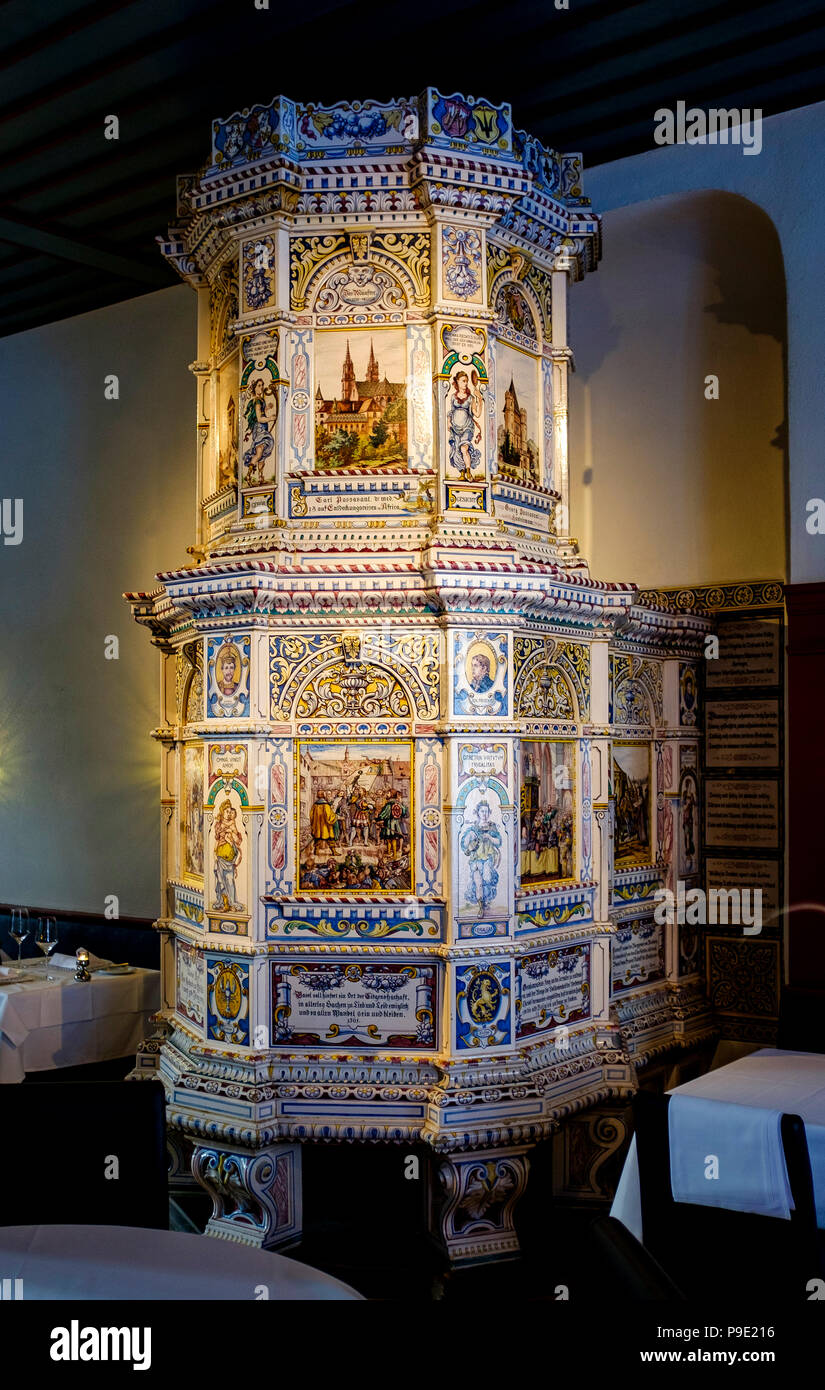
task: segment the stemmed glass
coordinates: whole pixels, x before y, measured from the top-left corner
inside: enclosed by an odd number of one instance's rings
[[[18,966],[21,962],[22,950],[22,943],[30,936],[29,916],[27,908],[12,908],[10,934],[18,946]]]
[[[52,916],[46,916],[38,918],[38,931],[35,939],[36,944],[46,957],[51,956],[57,947],[57,935],[56,918]],[[46,976],[51,980],[50,974]]]

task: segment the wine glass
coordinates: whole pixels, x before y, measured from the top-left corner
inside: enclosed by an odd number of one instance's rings
[[[52,916],[41,916],[38,920],[38,928],[35,940],[38,947],[46,957],[51,956],[57,947],[57,937],[56,918]]]
[[[19,924],[19,910],[14,907],[10,907],[10,918],[9,935],[15,940],[17,940],[17,932]]]
[[[27,939],[30,934],[28,909],[12,908],[10,934],[18,946],[18,966],[21,962],[23,940]]]
[[[44,955],[49,955],[54,949],[56,944],[53,926],[55,918],[41,915],[38,919],[38,928],[35,940],[36,945],[40,948]]]

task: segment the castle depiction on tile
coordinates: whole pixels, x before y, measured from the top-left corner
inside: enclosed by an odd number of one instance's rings
[[[540,437],[538,359],[501,343],[497,352],[496,369],[497,452],[496,457],[498,472],[509,480],[535,486],[539,485],[541,476],[539,441]]]
[[[169,1093],[169,1137],[214,1200],[210,1232],[270,1248],[300,1236],[300,1155],[303,1141],[427,1145],[437,1165],[431,1229],[455,1265],[512,1256],[518,1246],[512,1211],[526,1181],[529,1150],[594,1101],[632,1090],[637,1072],[666,1045],[691,1045],[712,1030],[695,943],[649,932],[655,891],[698,854],[702,713],[697,679],[708,620],[687,610],[644,606],[631,576],[592,577],[569,515],[566,296],[599,262],[602,229],[582,187],[581,162],[514,128],[508,103],[429,89],[417,96],[321,105],[280,96],[213,121],[211,163],[187,184],[187,199],[161,250],[198,295],[196,558],[128,597],[164,663],[163,706],[156,734],[163,754],[164,1008],[138,1059],[138,1074],[158,1076]],[[476,1196],[480,1172],[490,1191],[482,1214]]]

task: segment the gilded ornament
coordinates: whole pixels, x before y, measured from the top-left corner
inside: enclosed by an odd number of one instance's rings
[[[306,308],[306,292],[310,279],[319,266],[332,257],[339,254],[347,249],[347,237],[342,233],[326,233],[328,234],[292,238],[290,244],[290,293],[291,307],[295,310],[302,310]]]

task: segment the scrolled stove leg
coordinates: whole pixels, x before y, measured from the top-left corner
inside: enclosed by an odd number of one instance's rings
[[[438,1167],[432,1206],[431,1231],[447,1255],[453,1268],[518,1258],[520,1251],[513,1220],[515,1205],[526,1189],[529,1166],[526,1147],[486,1150],[435,1156]]]
[[[169,1126],[167,1130],[166,1140],[168,1163],[168,1178],[170,1190],[193,1190],[197,1185],[192,1169],[192,1141],[186,1134]]]
[[[302,1230],[301,1175],[301,1150],[298,1144],[278,1144],[256,1151],[238,1151],[219,1144],[195,1144],[192,1160],[192,1171],[196,1180],[212,1196],[213,1210],[206,1228],[206,1234],[269,1249],[298,1243]]]

